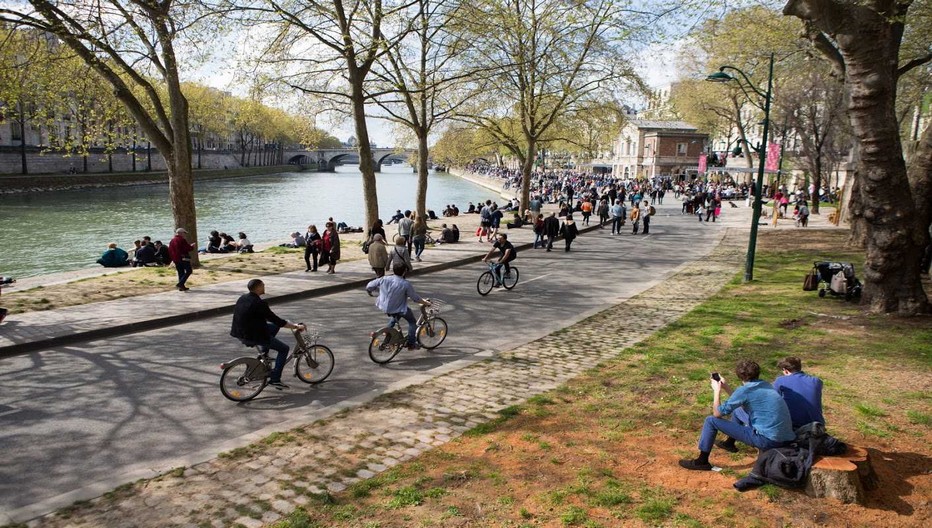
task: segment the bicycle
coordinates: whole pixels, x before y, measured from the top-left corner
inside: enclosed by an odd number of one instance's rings
[[[258,357],[241,357],[220,365],[222,372],[220,379],[220,388],[223,395],[230,400],[238,402],[248,401],[258,396],[267,385],[275,362],[261,345],[257,345]],[[293,329],[296,345],[290,353],[285,364],[294,359],[294,375],[300,380],[308,384],[317,384],[323,382],[332,372],[335,360],[332,351],[326,346],[318,343],[320,329],[315,326],[312,330],[307,327],[304,331]]]
[[[487,262],[489,269],[481,274],[477,282],[477,290],[480,295],[485,296],[489,294],[497,282],[495,274],[499,274],[500,282],[505,289],[510,290],[514,288],[518,281],[519,275],[518,269],[514,266],[510,266],[510,272],[504,274],[504,265],[501,265],[500,271],[496,270],[498,263],[492,262]]]
[[[368,350],[370,358],[377,364],[385,364],[393,359],[407,343],[407,337],[404,333],[400,322],[403,318],[397,314],[392,316],[392,321],[389,326],[384,327],[370,334],[371,338]],[[429,306],[421,306],[421,314],[417,322],[416,338],[421,347],[431,350],[439,346],[445,339],[448,329],[447,322],[438,316],[445,304],[444,302],[438,299],[432,299]]]

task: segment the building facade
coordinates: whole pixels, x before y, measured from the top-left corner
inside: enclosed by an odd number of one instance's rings
[[[696,128],[682,121],[660,121],[640,119],[632,119],[624,126],[615,145],[615,156],[612,169],[615,176],[625,179],[642,179],[665,178],[676,180],[687,179],[698,174],[699,157],[708,150],[709,135],[698,132]]]

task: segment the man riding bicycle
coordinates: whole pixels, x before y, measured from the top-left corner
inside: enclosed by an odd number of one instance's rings
[[[281,381],[282,374],[289,351],[289,346],[274,337],[282,327],[301,330],[305,329],[304,324],[294,324],[280,318],[273,313],[267,302],[260,298],[265,292],[264,282],[259,279],[252,279],[247,284],[248,293],[242,295],[237,301],[235,306],[230,335],[237,338],[247,346],[253,347],[258,345],[266,353],[271,349],[277,352],[275,365],[270,377],[269,384],[279,390],[289,387]]]
[[[393,267],[394,275],[389,275],[375,279],[367,284],[366,291],[371,296],[374,291],[378,290],[379,294],[376,305],[383,313],[390,316],[389,326],[393,323],[395,317],[402,318],[408,322],[407,347],[410,351],[417,348],[417,321],[407,303],[408,298],[424,306],[429,306],[430,302],[417,294],[412,284],[403,277],[407,269],[405,262],[396,262]]]
[[[513,245],[507,239],[507,234],[499,233],[496,241],[485,257],[483,258],[483,262],[488,262],[495,250],[499,250],[500,254],[498,261],[493,267],[493,273],[496,281],[495,288],[502,285],[501,269],[504,267],[504,275],[509,276],[511,271],[510,264],[516,257],[516,251]]]

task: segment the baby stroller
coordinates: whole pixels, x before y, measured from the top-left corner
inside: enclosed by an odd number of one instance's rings
[[[818,294],[820,298],[829,293],[833,296],[844,296],[846,300],[851,300],[856,298],[860,298],[862,289],[861,283],[855,276],[854,266],[850,263],[828,262],[814,262],[814,268],[817,272],[819,276],[819,287]]]

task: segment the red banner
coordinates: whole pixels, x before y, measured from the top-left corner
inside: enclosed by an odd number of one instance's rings
[[[779,166],[780,150],[780,145],[775,143],[768,144],[766,161],[765,166],[765,171],[776,172]]]
[[[706,173],[707,169],[707,154],[704,153],[699,156],[698,168],[698,172],[701,173]]]

